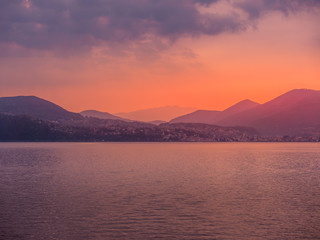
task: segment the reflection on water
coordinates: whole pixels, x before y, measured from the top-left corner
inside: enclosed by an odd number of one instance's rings
[[[123,143],[0,143],[0,239],[147,239],[319,239],[320,233],[320,144],[314,143]]]

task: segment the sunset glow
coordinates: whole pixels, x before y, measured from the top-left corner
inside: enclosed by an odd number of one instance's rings
[[[2,30],[0,42],[1,60],[0,66],[1,96],[34,95],[53,101],[71,111],[77,112],[87,109],[94,109],[116,113],[126,111],[171,105],[201,109],[220,110],[246,98],[263,103],[291,89],[298,88],[320,89],[320,56],[319,1],[314,0],[304,1],[252,1],[248,0],[238,1],[133,1],[92,1],[88,6],[84,3],[63,0],[42,2],[29,0],[2,3]]]

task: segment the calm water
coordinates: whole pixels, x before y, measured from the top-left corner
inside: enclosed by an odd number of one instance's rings
[[[132,143],[0,143],[0,239],[73,239],[77,240],[86,239],[320,239],[320,144],[313,143]]]

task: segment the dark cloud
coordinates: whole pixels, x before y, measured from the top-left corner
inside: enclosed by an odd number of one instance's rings
[[[269,12],[276,11],[280,12],[286,15],[304,10],[308,10],[320,7],[320,0],[246,0],[242,1],[235,1],[234,7],[242,10],[248,14],[249,20],[259,19],[263,15]]]
[[[0,1],[0,43],[5,44],[12,44],[31,49],[58,50],[67,52],[87,50],[102,43],[117,44],[127,44],[140,43],[155,38],[159,38],[172,42],[181,37],[205,35],[215,35],[226,32],[236,32],[245,30],[249,22],[244,22],[235,14],[221,15],[199,11],[199,6],[206,8],[212,6],[216,3],[223,0],[131,0],[39,0],[11,0],[9,1]],[[302,7],[319,5],[320,0],[245,0],[232,4],[236,8],[241,9],[248,14],[248,21],[259,18],[265,12],[277,10],[286,13],[295,11]]]
[[[11,0],[0,2],[0,42],[14,43],[27,48],[47,49],[56,48],[88,48],[100,42],[118,42],[122,43],[146,40],[151,36],[161,37],[172,41],[182,36],[196,36],[202,34],[218,34],[222,32],[236,31],[242,27],[241,23],[229,16],[218,16],[207,14],[202,14],[198,9],[198,5],[208,7],[218,0],[186,0],[182,1],[164,0],[90,0],[57,0],[53,1],[37,0]]]

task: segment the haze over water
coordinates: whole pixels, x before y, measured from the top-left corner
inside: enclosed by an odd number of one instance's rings
[[[152,143],[0,143],[0,239],[200,239],[318,239],[320,235],[320,147],[319,143]]]

